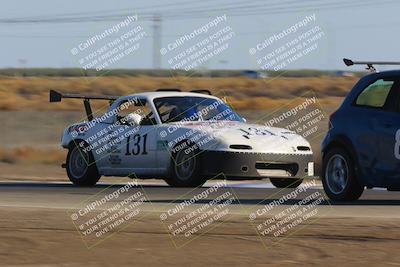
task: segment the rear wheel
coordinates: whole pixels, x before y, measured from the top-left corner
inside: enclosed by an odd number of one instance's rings
[[[296,188],[302,183],[303,179],[285,178],[270,178],[271,183],[277,188]]]
[[[74,145],[69,150],[67,157],[66,168],[68,177],[73,184],[79,186],[91,186],[95,185],[100,178],[101,177],[97,169],[92,153],[89,151],[85,151],[85,149]]]
[[[189,142],[189,141],[185,141],[175,147],[182,147],[172,155],[170,169],[170,174],[165,180],[170,186],[177,187],[197,187],[203,185],[207,180],[201,176],[200,171],[200,161],[198,155],[198,150],[194,149],[195,144]]]
[[[359,198],[363,192],[364,186],[358,181],[355,170],[355,166],[353,161],[349,155],[344,149],[340,148],[334,148],[330,149],[324,158],[323,163],[323,167],[322,180],[324,189],[329,198],[333,200],[343,201],[350,200],[355,200]]]

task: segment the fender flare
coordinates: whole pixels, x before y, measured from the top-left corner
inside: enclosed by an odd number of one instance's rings
[[[170,167],[173,163],[174,165],[174,157],[176,156],[177,152],[178,151],[174,151],[175,148],[182,144],[186,143],[190,146],[195,146],[194,151],[196,151],[196,156],[199,161],[200,164],[202,164],[202,158],[200,155],[202,151],[197,143],[194,142],[189,139],[185,139],[181,141],[174,145],[172,149],[169,149],[169,155],[170,153],[169,161],[169,165]]]
[[[365,185],[364,176],[360,167],[358,155],[357,154],[353,144],[349,138],[344,135],[338,135],[334,137],[333,137],[329,143],[322,149],[322,161],[323,161],[327,152],[334,147],[339,147],[345,150],[350,156],[353,161],[355,167],[355,171],[357,175],[357,179]]]
[[[80,146],[80,145],[83,141],[83,146],[89,146],[89,145],[85,140],[78,138],[77,139],[73,139],[69,142],[67,147],[69,151],[71,149],[72,149],[76,146]],[[93,162],[93,163],[89,165],[94,165],[94,166],[98,172],[99,171],[96,160],[93,155],[93,154],[89,149],[89,156]]]
[[[84,142],[85,145],[88,146],[90,145],[85,141],[83,139],[77,138],[78,139],[74,139],[70,140],[70,141],[67,146],[68,149],[72,149],[75,146],[79,146],[81,142]]]

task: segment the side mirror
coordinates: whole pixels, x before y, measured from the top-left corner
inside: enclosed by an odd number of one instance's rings
[[[123,118],[123,122],[128,125],[132,126],[136,126],[140,125],[140,124],[142,120],[142,116],[136,113],[130,113]]]

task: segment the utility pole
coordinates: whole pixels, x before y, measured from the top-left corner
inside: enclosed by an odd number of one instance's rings
[[[162,19],[160,14],[155,14],[153,20],[153,68],[156,69],[160,69],[161,67],[161,55],[160,51],[161,47],[161,25]]]

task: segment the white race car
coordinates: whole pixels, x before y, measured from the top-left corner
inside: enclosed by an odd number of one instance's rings
[[[67,126],[62,137],[62,147],[68,149],[67,162],[63,164],[72,183],[83,186],[95,185],[101,176],[125,176],[141,178],[155,178],[164,179],[169,185],[179,187],[193,187],[202,185],[206,181],[215,177],[241,180],[269,178],[276,187],[296,187],[301,184],[303,178],[313,175],[314,169],[312,148],[304,138],[289,130],[256,124],[249,124],[220,99],[214,96],[207,90],[194,90],[190,92],[182,92],[176,89],[161,89],[155,92],[148,92],[119,97],[115,96],[92,96],[76,94],[64,94],[50,90],[50,102],[59,102],[63,98],[83,98],[88,120]],[[91,99],[110,101],[109,111],[94,118],[90,104]]]

